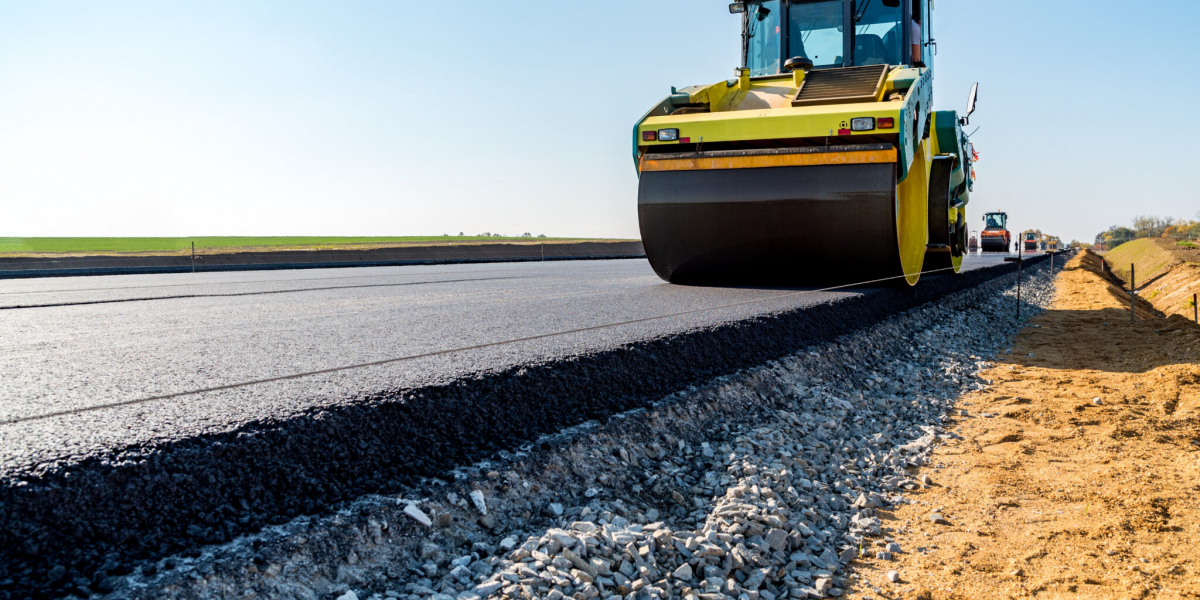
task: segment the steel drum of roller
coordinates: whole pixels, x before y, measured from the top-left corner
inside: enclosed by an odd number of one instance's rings
[[[844,284],[889,279],[916,283],[926,251],[927,189],[928,162],[922,154],[904,183],[897,184],[896,150],[887,144],[821,148],[658,155],[643,161],[639,189],[639,217],[643,243],[649,260],[658,275],[668,282],[684,284],[767,284],[800,285]]]

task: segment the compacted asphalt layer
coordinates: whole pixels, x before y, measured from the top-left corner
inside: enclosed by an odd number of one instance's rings
[[[708,288],[671,286],[657,278],[643,259],[587,262],[372,268],[310,271],[151,275],[0,282],[0,338],[7,340],[0,360],[0,460],[4,474],[114,448],[233,429],[252,420],[287,417],[297,412],[384,391],[428,386],[473,374],[599,351],[624,344],[871,293],[875,288],[818,292],[793,289]],[[392,363],[206,392],[202,390],[397,359]],[[967,268],[996,264],[1001,257],[972,258]],[[496,346],[410,358],[501,342]],[[557,334],[628,321],[625,325]]]
[[[0,501],[0,600],[34,589],[104,589],[108,578],[158,556],[186,552],[304,514],[316,514],[363,494],[398,489],[413,477],[445,475],[447,470],[576,424],[636,408],[693,384],[786,354],[1015,270],[999,256],[969,257],[964,275],[925,277],[915,289],[889,284],[834,290],[673,286],[658,280],[645,260],[485,264],[67,278],[0,281]]]

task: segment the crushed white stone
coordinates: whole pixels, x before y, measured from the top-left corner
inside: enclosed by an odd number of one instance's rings
[[[432,526],[432,520],[419,508],[414,504],[409,504],[404,508],[404,513],[426,527]]]
[[[481,490],[474,490],[470,493],[470,497],[475,507],[481,515],[487,515],[488,513],[484,495]]]

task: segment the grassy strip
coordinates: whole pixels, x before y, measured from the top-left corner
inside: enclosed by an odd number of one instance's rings
[[[1105,257],[1115,274],[1123,280],[1129,282],[1130,266],[1136,265],[1137,279],[1141,282],[1147,281],[1181,262],[1165,245],[1164,241],[1156,238],[1142,238],[1121,245],[1109,252]]]
[[[197,250],[260,248],[258,249],[330,249],[349,246],[494,242],[583,241],[575,238],[556,238],[452,236],[346,237],[318,236],[232,237],[201,237],[179,238],[151,237],[55,237],[33,238],[0,238],[0,254],[109,253],[176,252],[190,251],[193,241]]]
[[[1105,258],[1114,274],[1128,282],[1130,264],[1136,264],[1137,280],[1141,296],[1165,315],[1179,315],[1189,320],[1194,318],[1193,301],[1194,294],[1200,293],[1200,251],[1177,246],[1173,239],[1142,238],[1122,245],[1107,254]]]

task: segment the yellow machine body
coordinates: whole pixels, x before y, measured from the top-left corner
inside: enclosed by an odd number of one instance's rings
[[[749,68],[739,68],[734,79],[674,91],[634,127],[634,157],[639,173],[639,215],[646,252],[657,273],[669,282],[702,284],[731,282],[808,284],[898,281],[915,284],[924,272],[958,272],[967,247],[965,209],[973,183],[973,151],[956,113],[932,111],[932,69],[923,65],[877,64],[809,69],[751,78]],[[748,10],[761,12],[763,3],[752,3]]]

